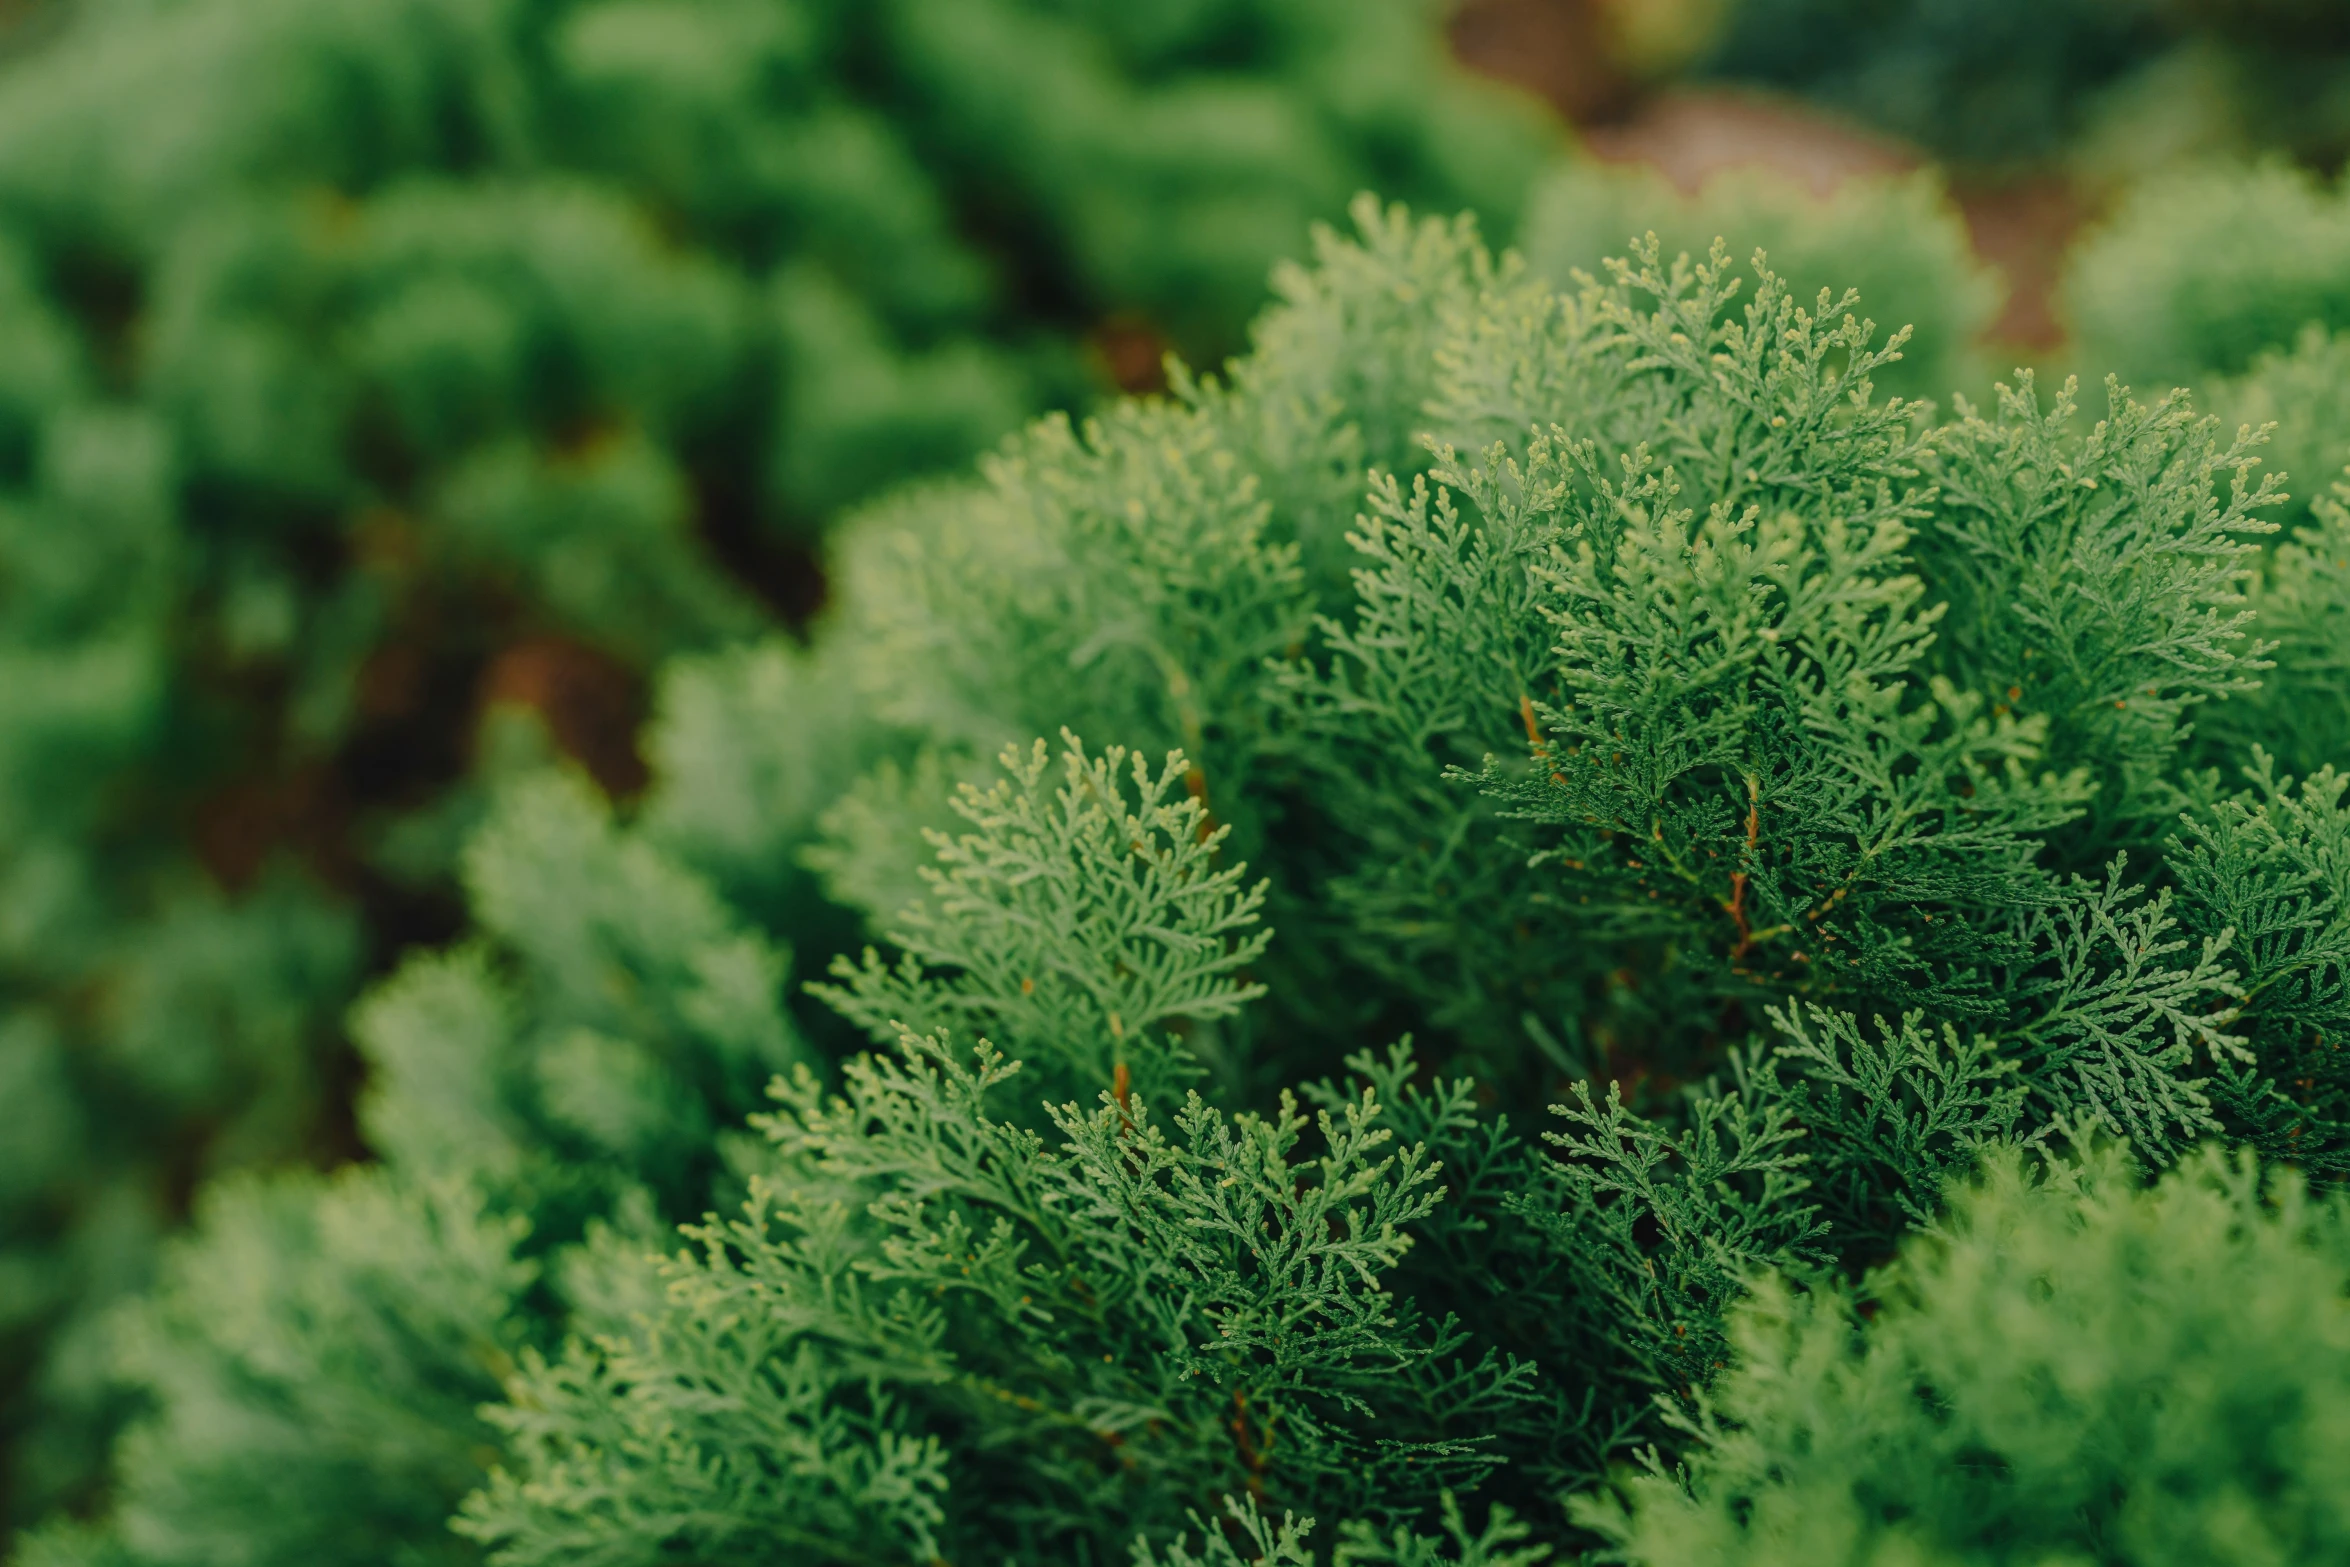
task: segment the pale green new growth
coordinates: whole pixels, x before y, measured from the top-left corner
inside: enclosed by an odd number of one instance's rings
[[[1040,739],[1027,756],[1008,748],[1000,761],[1010,775],[986,792],[965,784],[955,808],[977,831],[956,837],[930,832],[938,863],[922,871],[931,895],[900,913],[892,938],[905,954],[893,967],[868,948],[862,963],[835,962],[836,987],[817,987],[843,1014],[885,1040],[899,1031],[981,1033],[1048,1066],[1056,1083],[1095,1088],[1132,1079],[1154,1098],[1195,1071],[1194,1059],[1219,1053],[1198,1033],[1187,1046],[1168,1036],[1170,1024],[1192,1031],[1230,1020],[1265,990],[1243,977],[1270,939],[1259,923],[1265,885],[1248,883],[1245,866],[1218,864],[1229,829],[1214,824],[1198,795],[1199,773],[1179,752],[1156,767],[1116,746],[1095,757],[1064,730],[1058,789],[1049,786],[1050,752]]]

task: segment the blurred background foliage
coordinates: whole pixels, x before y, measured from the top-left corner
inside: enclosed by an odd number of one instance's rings
[[[1428,211],[1464,210],[1562,284],[1651,229],[1672,249],[1761,245],[1801,288],[1857,282],[1868,314],[1919,329],[1893,390],[1945,400],[2019,364],[2196,389],[2228,420],[2273,421],[2298,500],[2350,459],[2350,340],[2350,11],[2324,0],[14,0],[0,5],[0,1526],[95,1503],[99,1457],[121,1414],[106,1307],[142,1282],[208,1182],[242,1168],[363,1161],[387,1133],[363,1121],[349,1003],[405,951],[461,931],[460,856],[504,781],[558,755],[704,865],[770,868],[772,885],[728,888],[815,972],[854,922],[756,841],[818,808],[747,776],[644,794],[662,749],[747,713],[795,724],[840,691],[764,692],[750,648],[801,633],[823,603],[834,520],[895,484],[957,467],[1033,415],[1161,385],[1166,354],[1209,368],[1238,347],[1274,266],[1365,187]],[[647,753],[638,743],[657,669],[680,653],[719,673],[677,685]],[[211,1203],[262,1228],[276,1211],[232,1182]]]
[[[1270,266],[1366,186],[1503,225],[1560,135],[1542,108],[1445,65],[1438,15],[1403,0],[64,0],[12,9],[0,69],[0,1117],[1,1515],[17,1521],[82,1495],[113,1417],[98,1322],[210,1177],[237,1167],[362,1155],[345,1007],[400,949],[459,930],[455,863],[494,778],[560,750],[620,799],[645,783],[634,737],[655,663],[802,623],[822,596],[821,535],[838,510],[890,482],[959,464],[1031,416],[1155,379],[1168,349],[1208,363],[1237,346]]]

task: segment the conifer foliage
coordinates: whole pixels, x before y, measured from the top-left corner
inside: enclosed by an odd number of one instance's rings
[[[813,608],[815,543],[841,508],[906,475],[956,466],[1041,410],[1088,401],[1117,374],[1149,379],[1168,345],[1211,360],[1237,342],[1268,268],[1365,183],[1505,215],[1552,139],[1538,116],[1446,70],[1434,20],[1416,0],[1064,3],[1059,0],[92,0],[13,28],[0,69],[0,679],[0,1083],[43,1131],[0,1176],[0,1300],[0,1430],[33,1432],[0,1467],[0,1518],[76,1487],[97,1434],[88,1310],[137,1281],[194,1183],[234,1166],[349,1157],[351,1064],[336,1022],[364,975],[460,923],[454,860],[512,746],[484,708],[538,707],[558,743],[622,795],[643,785],[630,745],[640,684],[667,655],[743,643]]]
[[[114,1521],[44,1530],[26,1548],[39,1563],[219,1561],[198,1471],[259,1461],[374,1518],[455,1518],[369,1549],[252,1531],[241,1562],[479,1553],[491,1563],[1068,1561],[1534,1563],[1610,1546],[1643,1563],[1825,1559],[2013,1541],[2156,1562],[2169,1542],[2223,1538],[2244,1496],[2292,1493],[2275,1539],[2330,1550],[2330,1502],[2294,1490],[2332,1418],[2324,1364],[2275,1436],[2223,1436],[2273,1395],[2290,1336],[2340,1337],[2332,1205],[2248,1162],[2255,1152],[2339,1168],[2343,788],[2196,724],[2313,657],[2331,577],[2300,580],[2309,611],[2271,626],[2259,439],[2108,383],[2101,418],[2025,380],[1946,416],[1875,390],[1902,347],[1841,294],[1792,292],[1760,257],[1667,255],[1652,242],[1565,293],[1450,222],[1362,203],[1353,238],[1326,235],[1228,375],[1009,441],[974,482],[913,491],[854,524],[814,646],[690,661],[671,674],[652,795],[620,818],[564,783],[515,783],[467,860],[480,937],[409,965],[364,1012],[387,1189],[478,1198],[473,1338],[505,1376],[486,1416],[417,1398],[415,1425],[480,1465],[341,1468],[331,1447],[291,1456],[197,1373],[138,1370],[149,1410],[117,1455]],[[223,1207],[135,1320],[184,1367],[234,1365],[244,1346],[188,1304],[251,1230]],[[786,1012],[784,931],[814,932],[807,877],[863,917],[873,950],[842,954],[811,992],[833,1023]],[[2217,1422],[2161,1416],[2139,1353],[2106,1343],[2145,1317]],[[2263,1356],[2241,1371],[2223,1354],[2238,1270],[2279,1281]],[[310,1408],[346,1421],[386,1398],[321,1355]],[[420,1384],[478,1386],[440,1330],[409,1351]],[[438,1322],[389,1288],[357,1290],[354,1320]],[[2026,1410],[1994,1354],[2011,1322],[2037,1379]],[[365,1267],[320,1244],[277,1286]],[[2042,1467],[2082,1490],[2068,1511],[2030,1491]],[[1857,1289],[1886,1304],[1867,1330],[1838,1305]]]
[[[1760,165],[1727,170],[1686,195],[1660,173],[1642,167],[1592,161],[1562,165],[1542,175],[1528,195],[1515,243],[1532,270],[1567,287],[1576,269],[1604,279],[1607,257],[1621,254],[1626,237],[1655,233],[1665,254],[1704,254],[1716,236],[1736,236],[1741,247],[1764,249],[1796,298],[1807,299],[1823,287],[1857,290],[1878,321],[1912,328],[1899,360],[1878,365],[1873,376],[1882,390],[1908,398],[1946,400],[1955,390],[1981,381],[1977,340],[1993,325],[2003,287],[1977,258],[1963,220],[1935,174],[1924,171],[1898,176],[1853,175],[1825,195]]]
[[[2350,1543],[2350,1511],[2328,1465],[2350,1387],[2342,1296],[2350,1277],[2342,1199],[2313,1197],[2298,1177],[2205,1151],[2144,1191],[2126,1161],[2109,1149],[2040,1173],[2003,1151],[1936,1230],[1911,1240],[1898,1265],[1870,1280],[1865,1325],[1849,1293],[1761,1288],[1735,1322],[1740,1360],[1696,1423],[1704,1438],[1688,1471],[1631,1479],[1622,1510],[1596,1500],[1580,1510],[1633,1562],[1662,1564],[2083,1559],[2137,1563],[2337,1560]]]

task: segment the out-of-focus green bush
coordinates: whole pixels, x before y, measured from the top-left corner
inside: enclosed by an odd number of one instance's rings
[[[2146,169],[2177,155],[2274,148],[2323,164],[2350,152],[2350,22],[2332,0],[1744,0],[1729,8],[1704,70],[1716,76],[1789,90],[1922,145],[1937,156],[1980,167],[2075,162],[2094,174]]]
[[[2350,1518],[2332,1462],[2350,1420],[2350,1214],[2339,1196],[2313,1200],[2298,1177],[2206,1151],[2144,1191],[2121,1160],[2102,1156],[2040,1174],[2010,1152],[1996,1157],[1982,1186],[1959,1194],[1944,1225],[1909,1241],[1898,1264],[1871,1282],[1873,1315],[1864,1323],[1842,1290],[1798,1296],[1775,1284],[1739,1313],[1736,1366],[1725,1377],[1687,1472],[1632,1481],[1629,1512],[1586,1507],[1636,1567],[1810,1567],[1830,1563],[2333,1561],[2350,1549]]]
[[[1716,75],[1788,89],[1948,156],[1970,161],[2001,161],[2047,155],[2080,129],[2088,93],[2151,55],[2165,36],[2152,13],[2162,0],[1739,0],[1708,65]]]
[[[1752,168],[1719,174],[1693,195],[1684,195],[1653,170],[1585,163],[1561,168],[1539,181],[1528,201],[1518,243],[1530,266],[1564,286],[1576,269],[1605,280],[1604,256],[1623,256],[1630,241],[1654,232],[1666,253],[1702,258],[1717,236],[1763,252],[1805,308],[1815,309],[1819,290],[1857,290],[1865,314],[1888,332],[1912,329],[1901,360],[1877,372],[1876,380],[1892,394],[1944,402],[1974,379],[1977,343],[2000,303],[2000,283],[1976,258],[1964,223],[1933,174],[1849,179],[1824,198],[1793,179]]]
[[[2350,200],[2321,180],[2280,163],[2194,165],[2151,178],[2131,190],[2101,224],[2077,242],[2068,258],[2062,295],[2077,361],[2094,374],[2114,373],[2133,385],[2192,384],[2206,377],[2239,375],[2264,354],[2292,347],[2310,322],[2328,328],[2350,325]]]
[[[2240,375],[2214,379],[2207,384],[2211,411],[2227,425],[2275,426],[2265,455],[2269,466],[2289,476],[2292,502],[2277,520],[2288,529],[2308,526],[2315,520],[2318,507],[2350,465],[2350,338],[2313,320],[2305,324],[2290,348],[2268,348]]]
[[[2072,331],[2071,358],[2087,375],[2112,374],[2151,393],[2179,384],[2195,388],[2225,427],[2269,427],[2264,463],[2288,476],[2291,504],[2277,515],[2283,536],[2250,583],[2266,623],[2289,630],[2277,669],[2255,690],[2214,708],[2203,728],[2223,745],[2267,730],[2288,771],[2302,773],[2343,760],[2330,746],[2350,637],[2326,605],[2345,558],[2344,519],[2332,493],[2350,461],[2350,279],[2350,202],[2339,188],[2278,163],[2195,165],[2148,179],[2072,249],[2062,294]],[[2289,739],[2313,725],[2317,744]]]
[[[0,1426],[17,1439],[0,1473],[0,1517],[25,1516],[82,1484],[108,1419],[92,1312],[137,1277],[198,1184],[224,1167],[355,1151],[339,1016],[358,979],[404,943],[454,930],[453,856],[487,798],[471,779],[544,752],[546,738],[483,713],[522,705],[615,791],[642,782],[631,742],[645,669],[668,653],[724,647],[811,608],[817,541],[836,508],[906,476],[960,462],[1030,416],[1154,367],[1161,346],[1209,357],[1236,346],[1269,264],[1364,185],[1485,209],[1501,228],[1554,135],[1538,112],[1448,68],[1431,11],[1403,0],[92,0],[44,12],[0,65],[0,1086]]]

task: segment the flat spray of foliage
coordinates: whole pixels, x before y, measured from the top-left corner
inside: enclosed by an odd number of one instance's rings
[[[408,966],[361,1010],[379,1173],[224,1198],[130,1328],[127,1366],[150,1408],[116,1455],[113,1517],[31,1536],[31,1563],[746,1562],[1538,1563],[1660,1517],[1569,1508],[1643,1450],[1710,1474],[1720,1400],[1766,1365],[1747,1286],[1776,1269],[1818,1293],[1904,1254],[1928,1323],[1938,1275],[1914,1237],[1993,1221],[1943,1193],[1978,1170],[2033,1213],[2079,1198],[2138,1213],[2118,1173],[2020,1183],[2060,1133],[2104,1137],[2161,1170],[2212,1140],[2341,1168],[2349,820],[2340,780],[2195,727],[2310,664],[2335,578],[2310,576],[2301,619],[2267,623],[2259,438],[2110,386],[2097,417],[2027,380],[1939,417],[1874,390],[1908,339],[1874,332],[1848,296],[1793,293],[1768,269],[1653,247],[1564,294],[1451,223],[1363,204],[1354,239],[1325,236],[1226,376],[1010,440],[971,484],[917,491],[871,513],[843,540],[840,597],[813,646],[684,661],[665,686],[652,794],[620,819],[561,780],[512,786],[466,859],[479,935]],[[874,951],[835,960],[815,990],[836,1021],[790,1022],[779,941],[810,874],[867,917]],[[267,1375],[287,1366],[319,1431],[402,1430],[402,1463],[281,1442]],[[200,1281],[232,1270],[263,1283],[284,1337],[209,1322]],[[2226,1311],[2183,1253],[2150,1272],[2130,1312]],[[211,1476],[263,1467],[334,1511],[250,1510]],[[381,1186],[413,1241],[318,1242]],[[327,1346],[380,1332],[412,1384],[359,1375]],[[375,1264],[445,1232],[467,1237],[445,1271]],[[2088,1402],[2046,1412],[2058,1445],[2108,1429]],[[2028,1318],[2036,1286],[2002,1274],[1968,1287]],[[2174,1195],[2254,1182],[2195,1162]],[[2313,703],[2297,746],[2339,748]],[[504,1402],[451,1412],[488,1374]],[[2292,1251],[2245,1241],[2247,1269]]]
[[[12,31],[0,89],[0,902],[0,1087],[38,1134],[13,1135],[0,1189],[0,1427],[28,1435],[0,1465],[0,1520],[86,1486],[100,1429],[88,1308],[138,1281],[195,1182],[235,1166],[349,1156],[349,1058],[335,1022],[365,973],[461,922],[452,862],[508,752],[484,707],[542,708],[558,741],[622,794],[643,782],[630,746],[639,681],[662,656],[743,642],[813,607],[815,542],[840,508],[905,475],[954,467],[1037,413],[1155,370],[1168,345],[1212,358],[1238,341],[1270,265],[1367,183],[1507,217],[1552,139],[1536,114],[1448,70],[1435,20],[1417,0],[319,0],[91,0]]]

